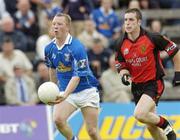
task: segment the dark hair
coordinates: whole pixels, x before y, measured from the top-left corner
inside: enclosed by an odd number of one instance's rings
[[[142,14],[140,10],[136,8],[131,8],[133,9],[128,9],[125,11],[125,15],[127,13],[136,13],[136,16],[139,21],[139,19],[142,20]]]

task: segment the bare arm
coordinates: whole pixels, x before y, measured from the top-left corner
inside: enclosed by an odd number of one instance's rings
[[[180,86],[180,51],[178,51],[173,58],[174,66],[175,74],[174,75],[173,82],[173,86]]]
[[[56,70],[51,68],[49,68],[49,77],[51,82],[57,83]]]
[[[77,76],[73,76],[75,77],[72,77],[67,86],[65,92],[64,97],[65,95],[65,98],[75,90],[79,83],[80,79],[81,78]]]
[[[173,58],[174,66],[174,70],[180,72],[180,49]]]
[[[57,101],[50,102],[47,104],[52,105],[57,104],[61,102],[67,98],[76,88],[79,83],[80,79],[79,77],[75,76],[73,77],[72,77],[68,84],[64,93],[62,93],[64,94],[60,96],[55,100]]]

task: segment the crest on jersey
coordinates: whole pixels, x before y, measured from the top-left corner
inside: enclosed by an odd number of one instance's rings
[[[127,55],[129,53],[129,49],[127,48],[126,47],[123,53],[125,55]]]
[[[145,45],[143,44],[141,47],[141,53],[145,53],[147,49]]]
[[[53,60],[54,58],[55,60],[56,56],[53,52],[52,57]]]
[[[64,56],[65,61],[69,62],[70,60],[70,54],[69,53],[65,53]]]

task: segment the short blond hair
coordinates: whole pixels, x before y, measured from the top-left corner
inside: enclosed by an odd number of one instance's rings
[[[54,16],[57,17],[55,16],[60,17],[65,17],[66,23],[70,28],[71,24],[71,17],[67,14],[63,13],[59,13]]]

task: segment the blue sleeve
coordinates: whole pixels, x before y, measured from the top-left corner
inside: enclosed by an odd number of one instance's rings
[[[89,67],[87,55],[85,48],[79,41],[77,41],[75,46],[74,46],[72,51],[73,59],[73,76],[79,76],[79,77],[83,76],[87,76],[89,73]]]
[[[51,58],[52,52],[52,48],[50,46],[46,46],[44,51],[45,57],[45,62],[46,66],[50,68],[54,68],[55,70],[55,67],[52,62]]]

